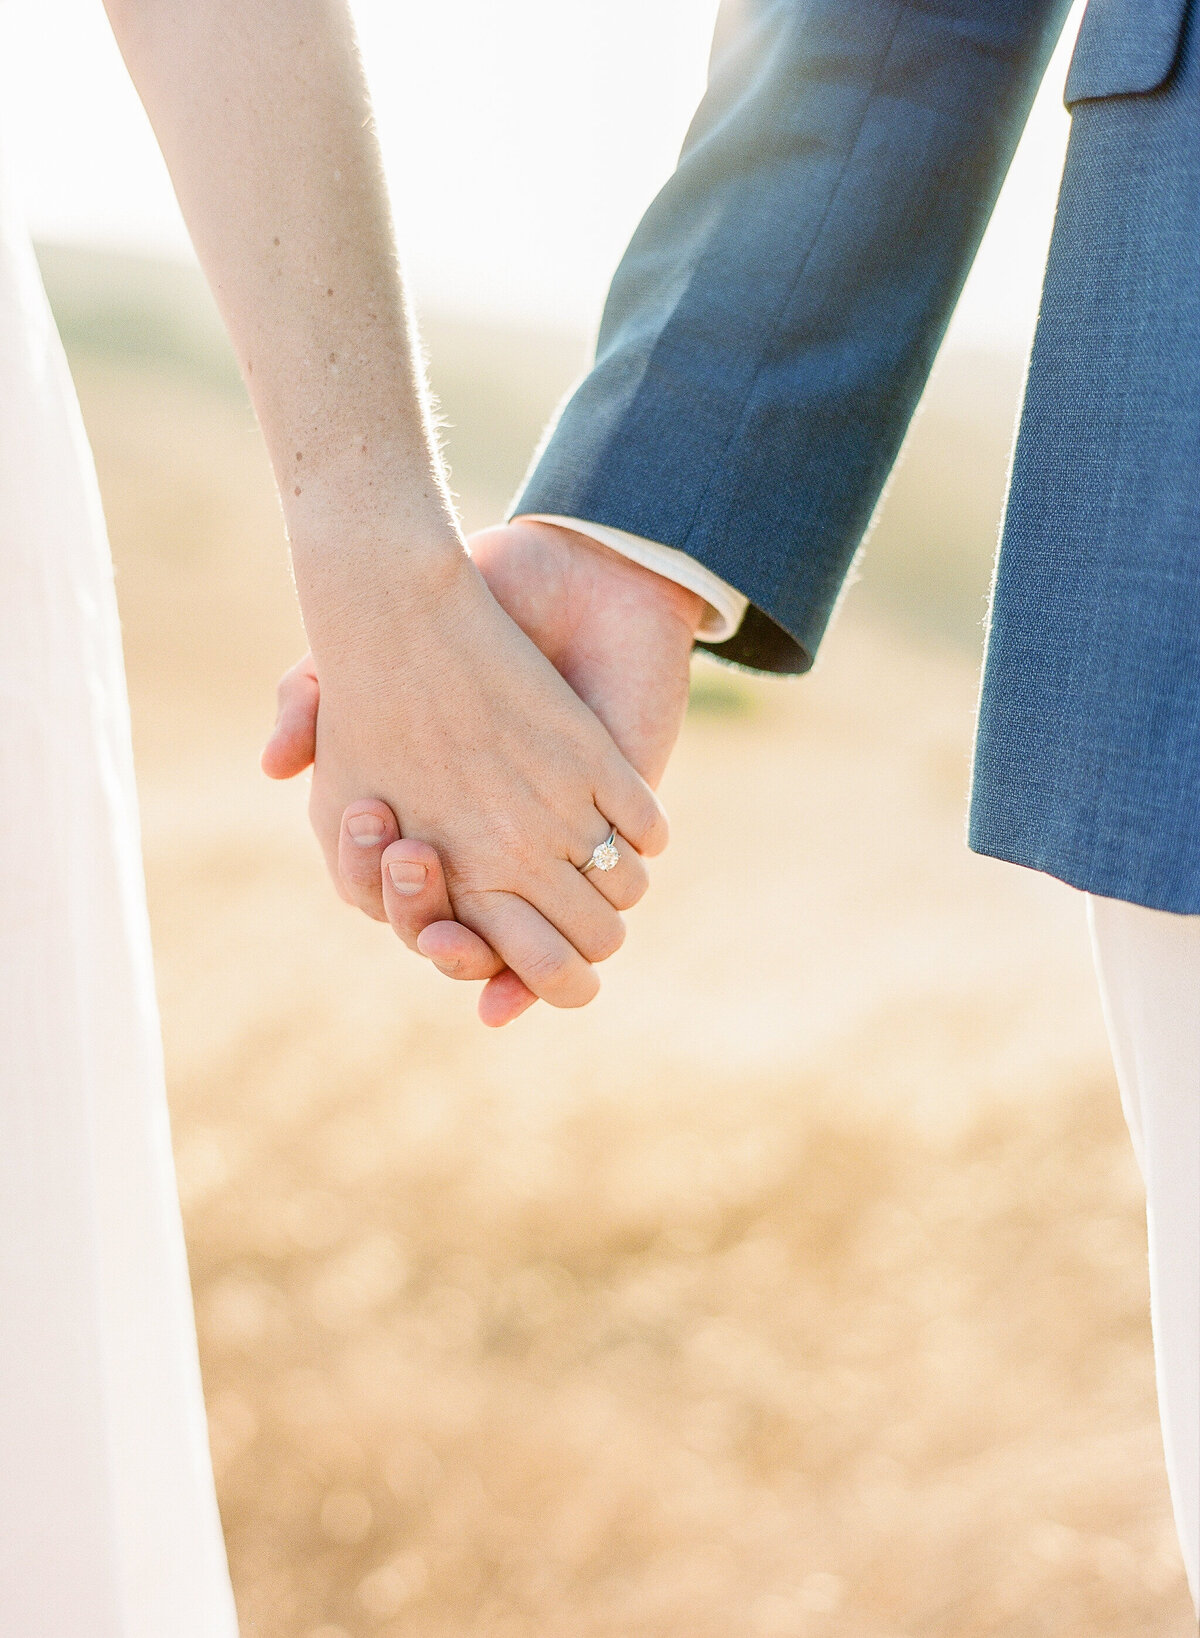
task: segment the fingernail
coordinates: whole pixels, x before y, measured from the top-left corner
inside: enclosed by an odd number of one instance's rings
[[[411,861],[401,860],[389,864],[388,868],[393,886],[397,892],[406,895],[413,895],[418,893],[424,888],[428,872],[426,865]]]
[[[454,977],[461,965],[461,959],[457,957],[449,957],[430,953],[423,942],[427,929],[423,929],[417,939],[417,949],[420,954],[430,959],[435,967],[446,976]]]
[[[366,812],[351,816],[347,821],[347,831],[355,843],[365,848],[378,846],[384,834],[385,828],[384,822],[377,814]]]

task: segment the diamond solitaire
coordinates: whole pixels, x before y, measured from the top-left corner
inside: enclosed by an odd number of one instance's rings
[[[616,867],[620,857],[617,847],[611,842],[605,841],[597,846],[592,857],[592,862],[599,871],[606,872]]]
[[[616,834],[615,829],[607,839],[596,846],[590,859],[581,869],[584,874],[594,868],[601,872],[607,872],[615,868],[620,861],[620,854],[616,844]]]

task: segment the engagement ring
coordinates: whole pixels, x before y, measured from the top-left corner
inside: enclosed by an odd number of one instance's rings
[[[594,868],[602,872],[606,872],[616,867],[620,860],[620,855],[616,843],[616,832],[615,827],[607,839],[597,845],[588,861],[581,868],[581,873],[586,874]]]

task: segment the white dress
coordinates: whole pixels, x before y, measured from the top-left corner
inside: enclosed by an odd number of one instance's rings
[[[7,174],[0,176],[0,1598],[2,1631],[35,1638],[234,1638],[236,1624],[214,1493],[165,1098],[142,871],[126,697],[111,565],[92,463],[66,366]]]

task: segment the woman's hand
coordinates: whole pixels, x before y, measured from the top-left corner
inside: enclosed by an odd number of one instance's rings
[[[660,778],[685,713],[690,650],[704,609],[701,599],[573,531],[539,522],[520,521],[473,536],[470,551],[494,597],[610,732],[622,753],[652,785]],[[335,883],[341,896],[377,920],[388,920],[399,939],[450,977],[486,983],[478,1006],[482,1022],[496,1028],[512,1021],[537,999],[476,934],[455,921],[437,853],[424,843],[404,838],[385,803],[370,798],[353,802],[343,815]],[[292,778],[313,764],[320,690],[311,656],[305,656],[279,682],[279,715],[263,754],[264,771],[278,779]]]
[[[605,729],[494,600],[468,556],[439,556],[437,572],[416,586],[387,576],[343,602],[327,586],[304,600],[322,611],[310,628],[321,687],[310,814],[335,884],[341,884],[342,810],[368,796],[390,808],[405,839],[430,845],[440,857],[455,918],[480,936],[532,993],[558,1006],[583,1006],[599,989],[592,966],[619,948],[625,932],[619,912],[635,903],[647,885],[640,854],[655,855],[667,843],[666,819],[652,791],[627,763]],[[616,828],[621,861],[613,871],[580,873],[595,846]]]
[[[345,0],[106,0],[114,31],[154,127],[197,250],[230,332],[270,453],[292,545],[297,587],[323,692],[312,815],[332,870],[336,866],[340,811],[351,800],[373,795],[393,808],[406,834],[433,843],[442,855],[455,914],[482,934],[538,995],[563,1005],[586,1002],[597,986],[587,963],[615,950],[622,935],[617,909],[642,890],[640,851],[655,852],[666,839],[661,810],[598,723],[498,607],[464,555],[432,430],[419,355],[401,279],[374,125]],[[624,834],[621,865],[606,877],[578,871],[613,824]]]

